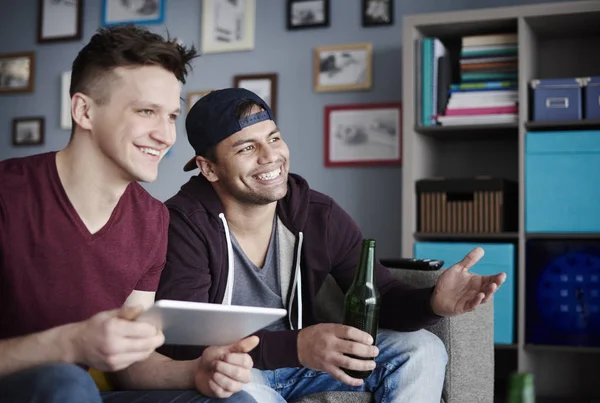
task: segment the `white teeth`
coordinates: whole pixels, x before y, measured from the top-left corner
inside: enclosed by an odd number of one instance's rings
[[[156,150],[149,148],[140,148],[141,151],[147,154],[153,155],[155,156],[159,156],[160,154],[160,152]]]
[[[279,169],[263,174],[257,175],[256,177],[260,180],[270,180],[275,178],[280,175],[281,171],[281,169]]]

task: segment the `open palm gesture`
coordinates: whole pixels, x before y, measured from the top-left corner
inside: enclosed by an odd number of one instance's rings
[[[437,281],[431,300],[433,311],[440,316],[450,316],[472,311],[481,304],[487,302],[506,279],[506,273],[501,272],[490,276],[482,276],[468,272],[483,256],[484,252],[482,248],[475,248],[468,253],[462,260],[444,271]]]

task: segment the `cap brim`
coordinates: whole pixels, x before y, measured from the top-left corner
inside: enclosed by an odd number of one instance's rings
[[[197,166],[196,161],[196,156],[195,156],[187,162],[184,166],[183,170],[186,172],[191,171],[199,167]]]

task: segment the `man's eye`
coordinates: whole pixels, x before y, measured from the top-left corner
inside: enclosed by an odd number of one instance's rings
[[[254,146],[253,145],[249,145],[249,146],[243,148],[239,151],[240,153],[245,152],[246,152],[250,151],[254,149]]]
[[[148,109],[141,109],[139,112],[140,114],[148,116],[152,114],[153,112],[152,110]]]
[[[175,114],[170,114],[172,115],[169,115],[170,120],[173,122],[175,122],[177,119],[179,115]]]
[[[274,137],[270,139],[270,142],[275,142],[280,140],[280,137]]]

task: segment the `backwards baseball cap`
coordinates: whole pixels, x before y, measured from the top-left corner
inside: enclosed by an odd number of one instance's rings
[[[244,88],[228,88],[213,91],[204,96],[193,105],[187,116],[185,124],[189,143],[194,148],[196,156],[202,155],[208,150],[230,136],[248,126],[267,120],[275,120],[270,107],[258,95]],[[239,103],[246,100],[252,100],[265,110],[237,119],[236,114],[236,108]],[[194,156],[183,168],[186,172],[197,168]]]

